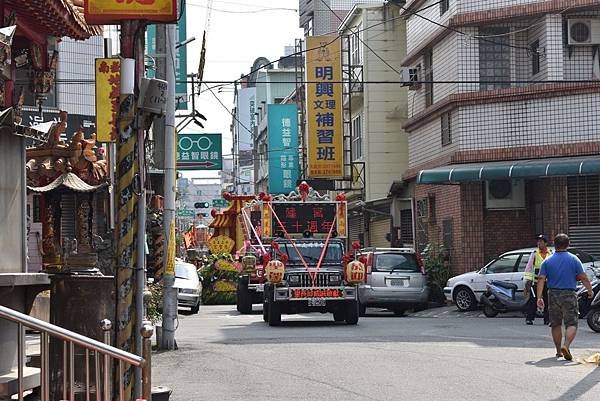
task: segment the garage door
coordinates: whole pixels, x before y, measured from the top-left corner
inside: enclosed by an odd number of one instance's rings
[[[578,176],[568,178],[568,209],[569,235],[571,239],[571,245],[581,249],[593,255],[600,260],[600,176]]]
[[[391,222],[391,218],[383,218],[385,219],[372,220],[370,224],[369,237],[369,246],[376,247],[381,247],[385,248],[390,247],[390,242],[386,238],[390,232]]]

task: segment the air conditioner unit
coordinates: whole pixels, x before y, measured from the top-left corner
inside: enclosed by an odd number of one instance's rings
[[[498,179],[500,180],[496,180],[486,181],[486,209],[521,209],[525,208],[525,182],[522,180]]]
[[[401,80],[403,86],[411,86],[417,84],[420,78],[419,76],[421,68],[418,66],[416,67],[402,67],[400,73],[401,71]]]
[[[568,19],[568,45],[591,45],[600,44],[600,19]]]

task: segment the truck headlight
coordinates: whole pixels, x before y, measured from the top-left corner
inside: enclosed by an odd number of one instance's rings
[[[329,281],[330,285],[337,285],[341,284],[342,278],[341,274],[337,273],[335,273],[329,275]]]

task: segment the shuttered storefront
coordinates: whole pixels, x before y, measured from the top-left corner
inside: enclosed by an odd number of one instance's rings
[[[578,176],[568,178],[568,209],[569,235],[571,239],[571,245],[581,249],[593,255],[600,260],[600,176]]]
[[[362,213],[355,216],[350,216],[348,219],[348,230],[350,245],[354,241],[359,241],[363,247],[366,245],[364,241],[364,217]]]
[[[369,238],[369,246],[376,247],[380,247],[387,248],[391,246],[389,241],[386,238],[390,232],[391,222],[391,218],[389,217],[382,218],[372,219],[370,223]]]

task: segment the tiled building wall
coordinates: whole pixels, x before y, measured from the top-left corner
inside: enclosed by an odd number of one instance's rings
[[[450,0],[450,9],[441,16],[439,5],[433,5],[436,3],[440,3],[439,0],[428,0],[419,6],[418,10],[423,10],[418,12],[418,16],[410,16],[407,20],[407,53],[410,54],[428,41],[436,36],[445,29],[441,25],[448,25],[449,20],[456,12],[457,0]],[[436,23],[428,22],[425,18],[434,22]]]
[[[487,10],[512,6],[523,5],[534,3],[544,3],[548,1],[532,0],[489,0],[485,1],[479,0],[455,0],[458,4],[458,12],[463,13]]]
[[[91,116],[95,115],[95,95],[93,90],[90,91],[91,83],[93,83],[95,78],[94,67],[94,59],[103,57],[104,51],[103,38],[100,36],[95,36],[83,41],[78,41],[64,37],[58,45],[59,57],[59,61],[57,71],[57,78],[60,82],[57,84],[58,106],[60,109],[72,114]]]
[[[409,133],[408,139],[409,153],[409,168],[412,168],[444,155],[450,155],[458,150],[460,145],[460,121],[458,113],[452,112],[450,117],[451,121],[451,130],[453,137],[452,144],[442,146],[441,135],[441,117],[433,118],[433,119],[415,131]]]

